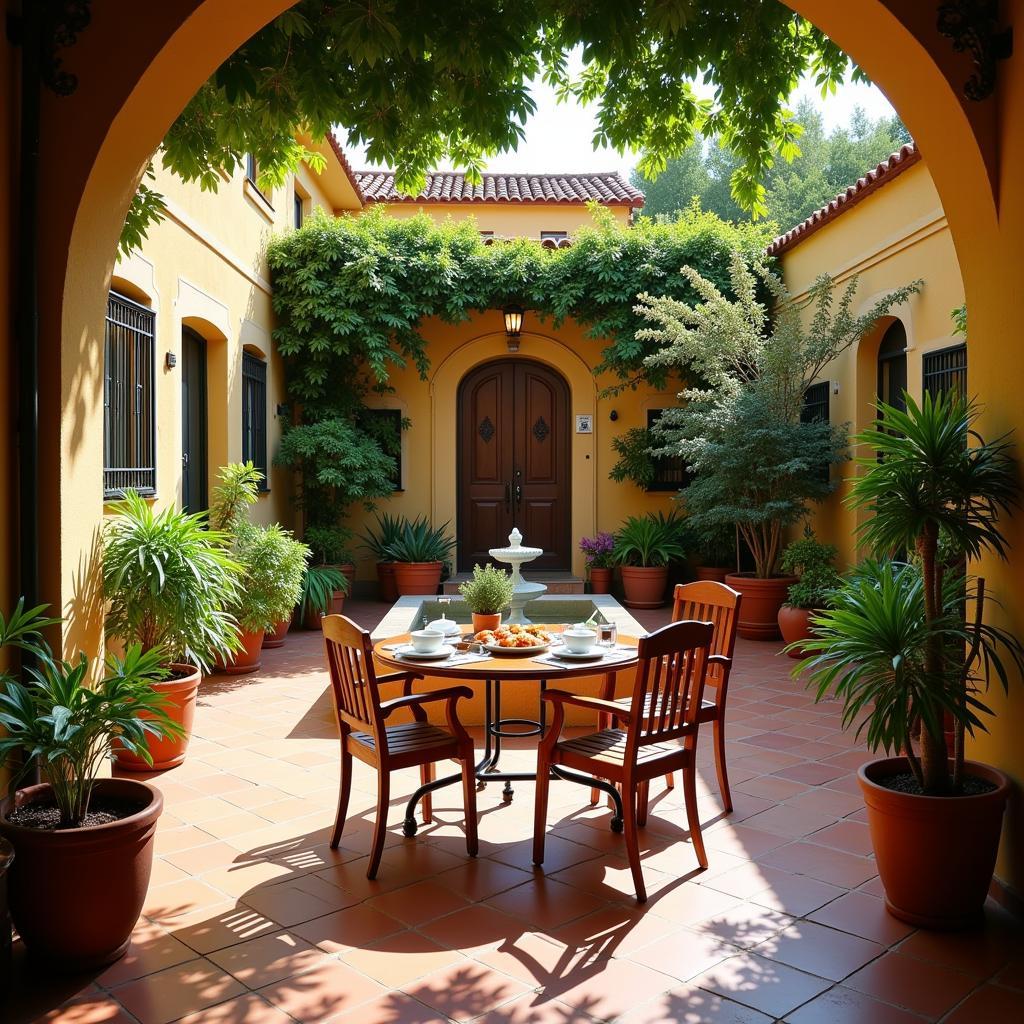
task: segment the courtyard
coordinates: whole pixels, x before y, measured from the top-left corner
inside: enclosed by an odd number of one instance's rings
[[[870,756],[840,725],[838,703],[813,704],[775,644],[738,640],[730,690],[728,757],[735,810],[726,817],[718,799],[709,729],[699,744],[699,809],[711,866],[699,872],[679,794],[656,781],[641,848],[650,901],[637,907],[619,835],[610,832],[608,809],[588,806],[586,791],[564,782],[552,784],[546,868],[532,867],[533,786],[520,782],[509,805],[493,783],[479,792],[480,856],[466,859],[459,788],[441,790],[434,800],[435,821],[412,839],[402,837],[400,808],[419,780],[414,769],[396,774],[387,844],[377,881],[364,877],[376,793],[374,774],[358,763],[347,827],[336,853],[328,845],[337,796],[338,740],[320,632],[299,631],[280,649],[265,652],[262,672],[252,676],[204,680],[188,761],[153,778],[165,798],[149,895],[127,956],[100,973],[74,977],[33,970],[16,943],[8,1022],[59,1021],[63,1024],[268,1024],[477,1022],[519,1024],[674,1024],[688,1022],[823,1024],[1010,1021],[1024,1016],[1024,930],[990,900],[983,929],[949,933],[915,930],[885,912],[854,770]],[[383,603],[349,602],[345,612],[370,629],[388,609]],[[534,740],[508,752],[511,765],[529,770],[536,762]],[[667,623],[668,610],[635,613],[647,629]]]

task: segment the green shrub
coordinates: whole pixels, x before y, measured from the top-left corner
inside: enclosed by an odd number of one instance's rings
[[[833,545],[821,543],[816,539],[812,530],[807,526],[803,538],[790,543],[783,552],[780,564],[781,570],[785,573],[799,576],[799,581],[788,588],[788,605],[802,609],[824,609],[830,607],[835,590],[842,584],[842,577],[833,565],[839,550]]]
[[[472,579],[460,585],[459,590],[471,612],[487,615],[494,615],[510,605],[513,594],[513,586],[511,578],[507,572],[489,564],[484,566],[474,565]]]

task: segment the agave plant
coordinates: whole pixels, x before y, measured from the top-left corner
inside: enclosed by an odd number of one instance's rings
[[[660,513],[628,517],[623,525],[615,535],[613,558],[617,564],[644,567],[661,567],[686,556],[680,538],[682,527],[679,517],[674,513],[667,515]]]
[[[43,617],[45,605],[26,610],[21,599],[8,619],[0,615],[0,647],[18,647],[32,656],[23,681],[7,674],[0,676],[0,721],[5,733],[0,739],[0,766],[11,765],[18,750],[28,754],[14,774],[13,789],[36,765],[51,788],[62,828],[80,826],[87,815],[93,788],[104,762],[112,757],[112,744],[116,738],[129,752],[152,764],[146,739],[182,735],[182,727],[168,717],[165,708],[167,698],[153,689],[153,684],[166,676],[159,647],[144,651],[139,643],[129,647],[123,656],[109,656],[104,677],[96,686],[91,684],[89,659],[81,652],[76,660],[57,659],[43,641],[40,630],[60,621]]]
[[[424,515],[413,521],[404,520],[400,534],[385,550],[388,558],[394,562],[415,563],[444,562],[449,558],[456,542],[446,533],[449,526],[447,522],[435,529]]]
[[[400,516],[394,516],[388,513],[376,515],[377,529],[369,529],[361,538],[364,548],[371,552],[377,561],[387,561],[391,558],[388,552],[390,547],[401,537],[405,522],[404,518]]]

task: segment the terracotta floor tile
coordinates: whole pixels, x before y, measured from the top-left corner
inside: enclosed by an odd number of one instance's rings
[[[544,988],[550,992],[557,992],[566,980],[583,966],[595,962],[589,950],[568,946],[550,937],[527,932],[509,938],[496,947],[476,952],[474,959],[497,971],[509,976],[530,988]]]
[[[777,770],[774,774],[782,778],[806,783],[810,785],[820,785],[849,774],[849,769],[836,765],[830,765],[817,762],[803,762]]]
[[[403,924],[394,918],[373,909],[368,904],[359,904],[295,926],[292,930],[295,934],[329,953],[341,953],[368,945],[386,936],[404,930]]]
[[[809,839],[815,843],[844,851],[859,856],[868,856],[872,853],[873,849],[867,824],[851,820],[844,820],[816,831]]]
[[[758,945],[755,951],[761,955],[833,981],[840,981],[885,952],[885,946],[844,932],[806,921],[794,923]]]
[[[756,821],[758,814],[741,824],[734,825],[729,824],[724,827],[705,831],[704,837],[706,849],[726,852],[748,860],[786,843],[786,838],[775,832],[756,827]]]
[[[448,1024],[448,1018],[417,1000],[400,992],[388,992],[332,1019],[334,1024],[394,1024]]]
[[[699,927],[679,929],[635,950],[627,957],[635,962],[665,974],[678,981],[687,981],[730,956],[737,954],[739,950],[709,931],[699,931]]]
[[[207,835],[207,842],[184,849],[171,852],[163,855],[163,859],[190,876],[194,877],[215,870],[223,870],[226,865],[230,865],[239,858],[238,851],[224,842],[218,841]]]
[[[639,994],[651,999],[674,986],[673,978],[629,960],[613,959],[599,962],[591,968],[584,967],[562,983],[550,985],[545,993],[601,1021],[613,1021],[636,1006]]]
[[[1024,992],[990,984],[986,984],[972,992],[945,1020],[945,1024],[992,1024],[1024,1019]]]
[[[735,947],[749,949],[776,935],[793,922],[793,918],[783,913],[748,902],[742,902],[718,914],[713,915],[692,925],[693,929],[712,936]]]
[[[343,963],[333,960],[327,960],[306,973],[294,976],[261,989],[258,994],[302,1024],[323,1024],[383,994],[383,988],[374,981]]]
[[[325,959],[326,953],[292,933],[280,932],[272,935],[263,936],[207,954],[210,960],[250,988],[258,988],[302,972],[316,966]]]
[[[488,858],[476,858],[435,876],[434,881],[452,889],[469,900],[480,901],[529,881],[533,876],[533,871],[526,872]]]
[[[616,1024],[770,1024],[773,1018],[742,1004],[726,999],[693,985],[683,985],[647,1002],[619,1018]]]
[[[127,953],[98,976],[97,980],[102,986],[107,988],[196,959],[196,952],[173,936],[166,930],[143,919],[134,929]]]
[[[809,915],[809,920],[848,932],[884,945],[892,945],[904,938],[913,931],[913,927],[897,919],[887,911],[882,900],[861,890],[857,890],[843,895]]]
[[[108,995],[101,993],[95,993],[72,1001],[47,1012],[43,1016],[21,1017],[15,1011],[15,1015],[11,1020],[11,1024],[135,1024],[135,1019],[118,1003]]]
[[[487,905],[547,930],[553,929],[576,918],[592,912],[603,904],[599,899],[578,889],[540,875],[531,882],[499,894],[487,901]]]
[[[503,1004],[497,1009],[478,1017],[473,1024],[594,1024],[594,1019],[585,1013],[557,1000],[549,998],[546,994],[529,992]]]
[[[512,938],[532,929],[521,918],[506,913],[486,904],[476,904],[425,924],[418,928],[420,932],[446,947],[470,952],[494,947],[504,939]]]
[[[311,893],[296,881],[263,886],[246,893],[240,902],[287,927],[305,922],[351,905],[358,901],[336,887],[333,893]]]
[[[374,897],[368,901],[367,906],[385,913],[409,926],[415,926],[464,908],[468,905],[468,901],[451,888],[440,885],[432,881],[423,881]]]
[[[527,987],[503,974],[475,961],[462,960],[402,987],[405,993],[457,1022],[468,1021],[522,995]]]
[[[215,839],[211,834],[191,825],[185,825],[175,828],[158,828],[154,845],[154,850],[157,856],[162,856],[204,845],[214,843]]]
[[[598,856],[597,851],[592,847],[569,841],[549,833],[545,838],[544,871],[549,874],[553,874],[575,864]],[[493,855],[493,859],[528,872],[533,872],[533,837],[500,849]]]
[[[759,862],[788,871],[809,876],[819,881],[851,889],[870,879],[876,872],[873,860],[820,846],[812,842],[798,841],[768,852],[758,858]]]
[[[446,948],[419,932],[407,930],[386,937],[364,947],[351,949],[343,955],[343,961],[388,988],[401,988],[414,981],[449,965],[468,961],[460,950]]]
[[[166,1024],[186,1015],[243,994],[244,986],[206,960],[195,960],[117,987],[112,990],[114,996],[143,1024]]]
[[[957,1005],[978,982],[973,976],[942,966],[890,951],[845,980],[844,985],[879,999],[932,1018],[937,1019]]]
[[[673,888],[659,893],[647,903],[650,911],[678,925],[688,925],[723,912],[741,902],[736,897],[707,887],[689,882],[684,882]]]
[[[835,818],[832,814],[791,804],[780,804],[746,819],[746,824],[751,827],[796,838],[804,837],[835,822]]]
[[[292,1018],[257,994],[247,994],[186,1016],[180,1020],[177,1024],[293,1024]]]
[[[756,797],[766,798],[773,801],[788,799],[808,790],[808,786],[800,782],[788,779],[782,779],[772,775],[762,775],[741,783],[734,787],[736,791]]]
[[[637,906],[615,904],[569,923],[551,933],[553,938],[573,948],[590,960],[610,956],[629,957],[637,950],[677,930],[678,925]]]
[[[774,1017],[781,1017],[831,987],[831,983],[822,979],[750,953],[746,953],[725,960],[691,980],[691,984],[744,1004]]]
[[[202,882],[190,878],[163,886],[150,889],[143,907],[143,914],[151,919],[166,922],[187,914],[223,903],[225,894]]]
[[[199,953],[205,954],[215,950],[280,930],[280,924],[244,905],[231,901],[192,912],[168,921],[165,926],[174,937]]]
[[[789,805],[804,808],[810,808],[831,814],[836,817],[844,817],[863,808],[863,800],[860,794],[845,793],[820,787],[807,788],[784,801]]]
[[[943,932],[920,929],[908,937],[897,947],[899,953],[915,957],[971,974],[981,980],[989,977],[1010,962],[1014,955],[1024,952],[1024,938],[1003,910],[987,910],[985,924],[981,927],[955,932]]]
[[[785,1018],[786,1024],[922,1024],[922,1018],[905,1010],[878,1001],[862,993],[840,986],[836,986],[793,1012]]]

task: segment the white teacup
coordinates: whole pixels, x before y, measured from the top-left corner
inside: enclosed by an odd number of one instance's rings
[[[411,633],[411,642],[415,652],[425,654],[432,653],[439,650],[445,638],[441,631],[433,629],[422,629]]]
[[[584,654],[589,652],[596,643],[597,636],[596,631],[585,627],[575,626],[562,632],[562,640],[567,650],[572,653]]]

